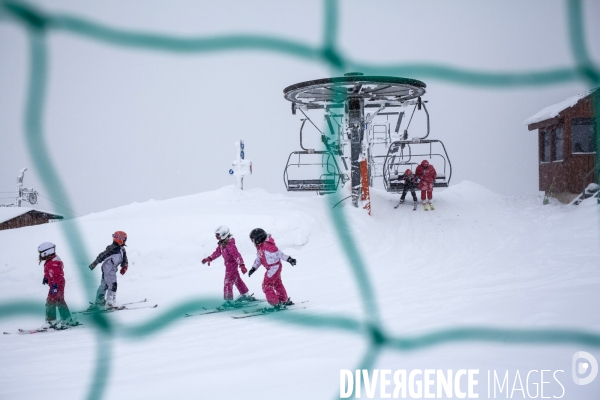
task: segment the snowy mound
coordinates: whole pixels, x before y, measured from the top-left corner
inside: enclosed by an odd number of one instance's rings
[[[113,313],[109,318],[123,327],[149,322],[189,300],[201,297],[222,298],[224,268],[221,258],[202,266],[200,260],[213,252],[217,244],[213,232],[220,224],[229,226],[247,266],[251,265],[256,254],[247,234],[258,226],[272,234],[281,250],[299,260],[297,266],[283,265],[283,281],[292,300],[309,302],[289,315],[339,316],[359,321],[366,319],[360,286],[369,284],[385,331],[394,336],[415,335],[454,327],[477,326],[530,329],[543,327],[600,330],[600,318],[594,308],[600,299],[598,261],[600,254],[599,207],[590,198],[577,207],[554,204],[543,206],[541,197],[504,197],[471,182],[463,182],[444,190],[434,190],[435,211],[412,210],[412,200],[394,209],[399,196],[376,190],[372,191],[372,217],[344,202],[341,206],[356,247],[366,268],[366,281],[357,282],[349,260],[330,214],[330,204],[321,197],[291,197],[257,189],[241,192],[231,186],[210,192],[167,200],[132,204],[68,221],[0,232],[0,293],[2,304],[18,300],[39,301],[39,314],[0,319],[3,332],[42,324],[47,287],[42,285],[42,267],[37,262],[36,245],[52,240],[65,264],[66,300],[72,310],[84,309],[94,295],[85,291],[84,275],[100,281],[100,272],[86,267],[110,242],[112,231],[126,230],[130,268],[125,276],[119,275],[117,301],[126,302],[147,298],[159,308]],[[203,393],[203,397],[223,399],[239,397],[269,399],[329,398],[339,387],[339,370],[356,368],[368,344],[368,337],[341,329],[305,328],[266,317],[234,320],[226,312],[193,318],[177,318],[145,336],[113,340],[112,361],[106,398],[189,398],[191,393]],[[84,329],[41,335],[0,337],[0,387],[10,388],[10,399],[37,398],[48,391],[59,390],[64,398],[83,398],[93,374],[97,334],[89,318],[81,317]],[[573,349],[568,346],[559,351],[550,345],[528,346],[481,342],[443,345],[409,353],[385,351],[372,368],[396,369],[424,368],[567,369]],[[77,224],[90,259],[75,261],[69,250],[69,243],[61,228],[66,224]],[[242,277],[252,292],[260,299],[263,269],[251,277]],[[570,390],[573,382],[561,381]],[[52,369],[44,361],[52,357]]]

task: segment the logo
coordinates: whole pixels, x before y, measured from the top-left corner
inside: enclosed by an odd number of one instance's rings
[[[574,354],[572,360],[572,374],[574,382],[578,385],[586,385],[592,382],[596,377],[598,373],[598,365],[597,361],[594,356],[589,353],[583,351],[579,351]]]

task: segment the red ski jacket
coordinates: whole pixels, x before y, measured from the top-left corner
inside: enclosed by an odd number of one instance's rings
[[[65,283],[63,268],[64,268],[62,260],[56,255],[52,255],[52,257],[45,261],[44,268],[44,276],[48,281],[49,287],[53,284],[64,285]]]
[[[437,173],[434,167],[430,164],[427,168],[423,168],[421,165],[417,166],[415,173],[415,174],[420,180],[419,188],[421,189],[421,182],[424,184],[433,184],[437,176]]]

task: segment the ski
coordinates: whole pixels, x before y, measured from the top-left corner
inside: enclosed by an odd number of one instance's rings
[[[147,299],[143,299],[143,300],[126,303],[121,304],[121,306],[125,306],[135,304],[147,302]],[[97,310],[92,310],[88,308],[87,310],[80,311],[76,311],[71,314],[74,314],[83,313],[95,311]],[[92,305],[96,303],[89,302],[90,305]]]
[[[237,319],[247,318],[249,317],[262,315],[266,315],[282,311],[289,310],[300,309],[304,309],[307,307],[294,307],[297,305],[303,304],[309,302],[306,300],[289,306],[278,310],[274,310],[273,308],[265,308],[257,310],[253,310],[249,311],[243,310],[244,315],[232,316],[232,318]]]
[[[55,328],[49,328],[27,329],[20,329],[15,333],[21,335],[22,335],[42,333],[49,333],[67,330],[71,330],[70,329],[83,327],[83,324],[79,323],[77,325],[68,327],[62,327],[57,329]],[[3,332],[3,334],[8,335],[12,334],[13,333],[7,332]]]
[[[205,315],[210,314],[230,311],[253,307],[258,304],[254,304],[266,301],[258,299],[253,301],[245,303],[240,303],[243,305],[232,307],[218,307],[214,309],[207,309],[203,307],[205,311],[197,313],[186,313],[184,317],[189,317]]]
[[[129,308],[131,307],[122,306],[124,305],[115,308],[86,311],[82,312],[83,315],[88,315],[96,313],[109,313],[119,311],[131,310],[135,310],[147,308],[157,308],[159,304],[156,304],[152,305],[135,307]]]
[[[271,311],[267,311],[264,309],[259,310],[255,312],[249,312],[243,315],[233,316],[231,317],[235,319],[240,319],[254,317],[264,315],[269,315],[284,311],[291,311],[295,310],[306,309],[306,307],[298,307],[290,308],[286,307],[275,311],[275,310]]]

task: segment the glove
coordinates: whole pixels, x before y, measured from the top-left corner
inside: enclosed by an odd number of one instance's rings
[[[89,269],[92,270],[99,264],[95,261],[93,262],[89,265]]]
[[[244,264],[242,264],[241,263],[240,268],[242,272],[242,274],[246,274],[247,270]]]
[[[256,270],[256,268],[252,267],[248,273],[249,276],[253,276],[252,275]]]
[[[57,294],[58,292],[58,284],[52,284],[51,286],[50,293],[53,294]]]
[[[43,280],[42,284],[43,282],[43,286],[44,285],[48,284],[48,279],[44,276]]]
[[[128,268],[128,266],[122,266],[120,272],[121,275],[124,275],[126,272]]]
[[[287,258],[289,259],[285,260],[293,266],[297,265],[296,264],[296,259],[292,258],[293,257],[289,257]]]
[[[205,258],[201,261],[202,263],[203,264],[209,263],[208,264],[210,267],[210,262],[212,261],[211,257],[207,257]]]

